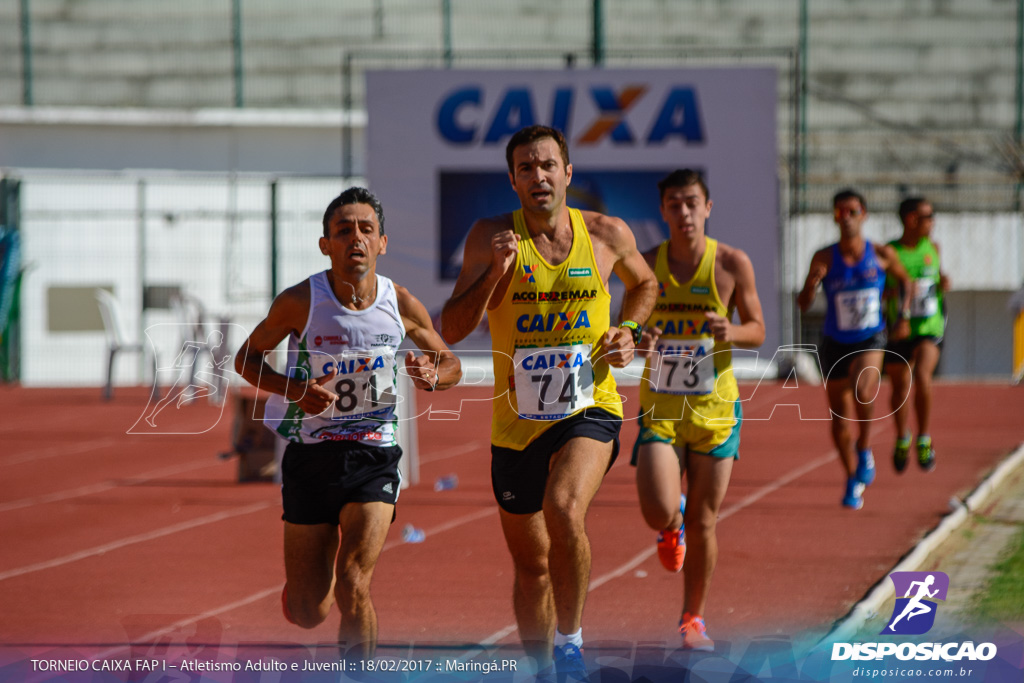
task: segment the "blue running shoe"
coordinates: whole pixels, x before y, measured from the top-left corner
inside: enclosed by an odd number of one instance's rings
[[[589,683],[589,679],[586,670],[582,650],[571,642],[561,646],[554,646],[553,657],[557,683],[564,683],[569,679]]]
[[[875,478],[875,465],[872,451],[867,449],[862,451],[858,451],[858,463],[855,475],[856,479],[865,485],[871,484]]]
[[[863,493],[865,486],[856,475],[848,479],[846,487],[846,491],[842,501],[843,506],[851,509],[858,510],[863,507]]]

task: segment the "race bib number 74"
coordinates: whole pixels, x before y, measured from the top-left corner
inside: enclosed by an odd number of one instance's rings
[[[559,420],[594,404],[594,379],[590,343],[569,346],[534,348],[517,348],[514,357],[514,373],[518,415],[522,418],[540,420]]]

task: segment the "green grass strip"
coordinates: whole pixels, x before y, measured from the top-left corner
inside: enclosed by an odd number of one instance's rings
[[[977,603],[976,614],[980,617],[1003,621],[1016,621],[1024,618],[1024,527],[1009,545],[1009,554],[997,563],[993,568],[995,575]]]

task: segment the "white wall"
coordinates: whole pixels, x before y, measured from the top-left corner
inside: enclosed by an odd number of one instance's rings
[[[281,174],[342,174],[342,124],[352,122],[353,174],[362,175],[365,166],[363,134],[366,114],[360,112],[350,115],[340,111],[224,109],[179,110],[19,107],[0,108],[0,167],[97,170],[150,169]]]

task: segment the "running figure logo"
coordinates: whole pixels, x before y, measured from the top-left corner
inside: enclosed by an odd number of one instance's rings
[[[932,628],[937,610],[936,600],[946,600],[950,579],[944,572],[895,572],[890,575],[895,587],[896,601],[892,615],[882,634],[917,635],[924,634]]]

